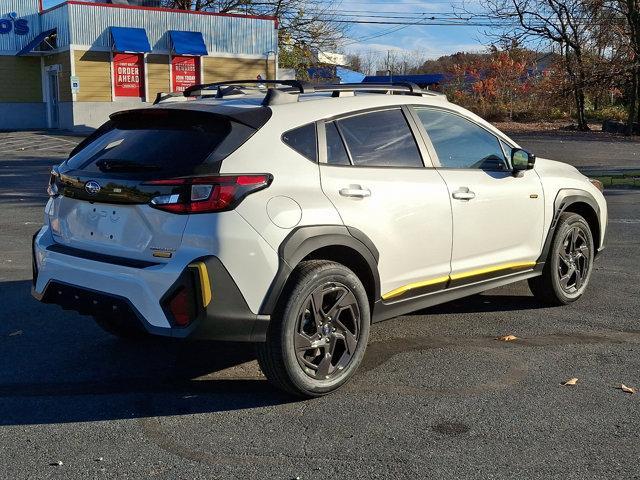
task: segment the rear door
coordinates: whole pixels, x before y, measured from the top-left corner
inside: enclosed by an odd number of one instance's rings
[[[390,302],[427,293],[444,288],[449,275],[452,234],[451,208],[445,183],[436,170],[432,168],[428,154],[421,143],[417,143],[414,136],[415,126],[400,107],[361,113],[324,122],[320,130],[321,179],[323,191],[334,204],[346,226],[358,228],[372,240],[379,252],[379,270],[383,300]]]
[[[533,169],[514,175],[511,170],[509,157],[511,148],[484,127],[457,113],[435,108],[415,107],[416,115],[426,132],[434,150],[439,172],[446,181],[451,199],[453,218],[453,237],[451,286],[483,280],[492,277],[505,275],[532,268],[542,249],[544,213],[544,206],[542,186],[539,178]]]

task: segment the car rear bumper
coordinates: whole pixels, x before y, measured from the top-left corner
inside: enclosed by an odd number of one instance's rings
[[[33,280],[32,295],[40,301],[57,305],[84,315],[99,316],[117,315],[122,319],[155,335],[183,338],[187,337],[217,340],[264,342],[269,316],[253,314],[235,282],[220,260],[213,256],[198,258],[186,265],[164,264],[132,264],[105,256],[88,255],[75,249],[64,249],[54,242],[46,225],[34,235],[32,246],[33,256]],[[195,306],[191,321],[187,326],[178,326],[168,305],[173,295],[180,290],[185,290]],[[203,288],[209,289],[204,296]]]

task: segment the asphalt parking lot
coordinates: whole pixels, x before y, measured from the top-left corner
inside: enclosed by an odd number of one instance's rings
[[[258,479],[379,478],[640,478],[640,395],[621,392],[620,383],[640,388],[640,190],[607,190],[610,222],[606,252],[597,263],[589,291],[579,303],[564,308],[543,308],[533,301],[526,284],[517,284],[374,325],[365,361],[351,383],[332,396],[310,401],[295,401],[272,389],[260,373],[249,345],[158,341],[135,344],[122,342],[104,333],[88,318],[37,302],[30,297],[30,236],[41,224],[48,167],[66,154],[78,138],[27,134],[0,134],[0,215],[2,256],[0,260],[0,478],[167,478],[254,478]],[[609,155],[606,144],[579,144],[596,159]],[[562,159],[569,153],[551,140],[540,144]],[[630,141],[619,153],[632,161],[640,145]],[[498,342],[495,337],[510,333],[520,338],[513,343]],[[579,379],[574,388],[559,385],[573,376]]]

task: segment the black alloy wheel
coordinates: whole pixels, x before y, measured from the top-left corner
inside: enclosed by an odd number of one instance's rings
[[[277,387],[293,395],[304,397],[318,397],[335,391],[347,382],[355,372],[364,357],[370,330],[370,300],[361,281],[352,270],[339,263],[327,260],[308,260],[300,263],[292,273],[276,309],[272,315],[265,342],[257,344],[257,355],[259,364],[267,379]]]
[[[359,336],[360,311],[355,296],[348,287],[339,283],[331,282],[319,286],[308,297],[300,311],[295,337],[296,356],[303,371],[312,378],[325,380],[339,374],[346,368],[356,352]]]
[[[587,238],[588,232],[584,231],[581,225],[576,224],[565,234],[562,246],[558,251],[558,265],[557,272],[560,285],[563,290],[570,294],[577,292],[582,286],[588,277],[591,261],[591,252],[589,242]]]

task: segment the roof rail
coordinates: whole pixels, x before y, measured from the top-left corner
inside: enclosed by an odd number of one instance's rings
[[[240,87],[244,85],[253,85],[257,86],[262,85],[283,85],[297,89],[298,93],[314,93],[314,87],[307,83],[295,80],[254,80],[237,80],[227,81],[205,84],[194,85],[186,89],[182,94],[186,97],[191,96],[194,92],[203,90],[218,89],[223,86],[231,86]]]
[[[300,94],[306,94],[326,92],[331,92],[333,97],[339,97],[342,92],[389,93],[398,93],[416,96],[445,96],[440,93],[421,89],[417,84],[410,82],[370,83],[324,84],[314,85],[296,80],[233,80],[207,84],[195,85],[188,88],[183,93],[184,97],[203,95],[205,91],[216,89],[215,98],[223,98],[228,95],[232,95],[242,93],[242,87],[247,85],[256,86],[266,85],[271,86],[263,102],[263,106],[294,102],[298,101]],[[288,100],[282,94],[293,94],[294,98]]]

